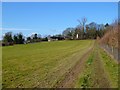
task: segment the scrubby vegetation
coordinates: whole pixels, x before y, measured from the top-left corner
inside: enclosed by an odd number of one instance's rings
[[[101,38],[100,42],[101,44],[105,44],[111,46],[119,48],[117,47],[119,47],[118,44],[119,33],[120,23],[118,23],[117,19],[114,23],[106,28],[106,32],[104,36]]]

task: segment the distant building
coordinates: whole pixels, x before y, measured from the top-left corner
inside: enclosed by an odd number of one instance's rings
[[[64,37],[56,36],[48,36],[47,39],[48,37],[48,42],[53,41],[64,40]]]
[[[77,40],[78,38],[78,33],[76,36]]]

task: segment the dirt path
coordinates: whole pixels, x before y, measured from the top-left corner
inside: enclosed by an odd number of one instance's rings
[[[95,54],[95,58],[93,64],[93,76],[92,74],[93,78],[92,76],[93,80],[93,87],[94,87],[97,88],[95,87],[102,88],[109,88],[110,86],[109,80],[105,71],[102,61],[100,59],[99,51],[100,50],[96,49]]]
[[[66,73],[65,74],[64,79],[58,82],[59,83],[55,86],[53,87],[60,88],[73,88],[76,80],[78,79],[78,75],[82,72],[85,66],[85,63],[87,59],[93,48],[89,48],[88,52],[86,52],[76,64],[73,68],[72,68]]]
[[[92,68],[92,72],[91,79],[93,83],[92,87],[91,85],[90,87],[99,88],[110,88],[110,82],[105,71],[105,69],[103,65],[103,62],[101,61],[100,54],[98,49],[99,48],[95,46],[94,48],[95,50],[94,57],[95,55],[93,62]],[[78,76],[79,76],[82,71],[83,73],[84,68],[85,70],[85,65],[88,58],[90,54],[93,50],[93,48],[90,48],[82,57],[76,64],[76,65],[67,72],[65,73],[64,78],[60,81],[59,81],[55,87],[56,88],[74,88],[76,80],[78,80]]]

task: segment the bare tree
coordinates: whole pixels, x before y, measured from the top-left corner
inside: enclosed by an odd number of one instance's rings
[[[77,20],[80,24],[81,27],[82,25],[83,31],[84,33],[84,28],[87,21],[87,19],[88,18],[84,17],[80,20],[79,19]]]
[[[85,25],[87,21],[87,19],[88,18],[84,17],[80,20],[79,19],[77,20],[80,24],[80,26],[82,26],[83,37],[84,37]]]

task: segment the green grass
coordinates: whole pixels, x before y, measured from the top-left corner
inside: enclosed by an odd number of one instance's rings
[[[110,57],[106,52],[101,49],[100,50],[101,59],[103,63],[109,78],[110,78],[111,83],[110,83],[112,88],[117,88],[118,86],[118,65],[115,60]]]
[[[86,62],[85,67],[83,73],[82,72],[79,76],[79,78],[76,82],[75,87],[78,88],[96,88],[100,86],[96,84],[95,86],[94,81],[97,79],[94,79],[99,77],[95,77],[95,71],[94,71],[96,67],[95,68],[95,63],[94,63],[97,58],[94,58],[97,56],[96,53],[97,51],[98,53],[98,57],[101,57],[99,58],[103,65],[104,71],[105,69],[105,74],[109,81],[111,89],[112,88],[118,88],[118,65],[115,60],[110,57],[105,51],[100,48],[99,47],[97,44],[96,46],[88,58]],[[105,82],[100,82],[103,83]],[[101,78],[100,76],[99,78]]]
[[[8,87],[12,88],[17,87],[26,87],[30,88],[35,87],[50,87],[54,86],[57,83],[58,79],[59,81],[64,74],[64,73],[68,71],[68,69],[75,65],[78,60],[80,60],[80,59],[84,53],[88,51],[88,48],[92,47],[94,42],[95,41],[87,40],[79,40],[75,41],[64,41],[46,42],[32,44],[22,45],[7,46],[2,48],[3,54],[2,54],[3,76],[3,87]]]

